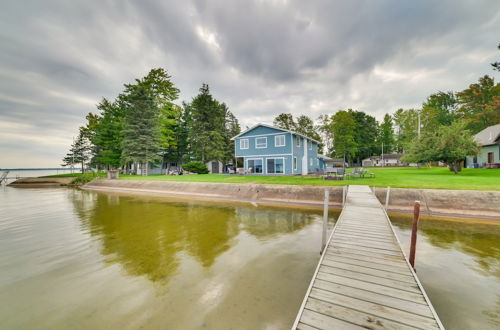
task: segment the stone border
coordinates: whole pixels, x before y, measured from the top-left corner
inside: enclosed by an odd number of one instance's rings
[[[282,204],[321,207],[323,203],[324,190],[328,189],[330,193],[330,207],[341,208],[343,186],[315,186],[233,183],[188,182],[168,181],[118,180],[97,179],[83,186],[83,189],[92,190],[109,191],[180,197],[187,197],[248,202],[256,202],[270,204]],[[412,211],[414,201],[419,200],[422,206],[421,210],[422,214],[437,215],[444,215],[457,217],[480,217],[500,220],[500,191],[475,191],[391,188],[388,211],[408,213]],[[386,188],[371,188],[375,190],[375,195],[384,206],[385,204]]]

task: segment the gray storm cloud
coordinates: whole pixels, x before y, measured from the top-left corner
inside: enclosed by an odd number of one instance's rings
[[[461,90],[484,74],[496,75],[488,65],[498,57],[496,48],[500,29],[500,3],[496,1],[317,1],[158,1],[0,1],[0,167],[37,166],[57,166],[88,111],[96,111],[95,104],[103,97],[113,98],[122,90],[122,85],[144,75],[153,67],[164,67],[171,73],[174,83],[182,90],[179,102],[192,99],[203,82],[208,83],[216,98],[225,102],[245,126],[270,121],[280,112],[317,116],[347,107],[362,110],[378,118],[401,107],[418,107],[429,94],[441,90]]]

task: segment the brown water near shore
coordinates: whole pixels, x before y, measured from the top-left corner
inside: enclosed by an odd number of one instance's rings
[[[276,329],[289,328],[293,322],[317,263],[321,234],[321,209],[280,207],[244,202],[205,201],[129,194],[101,193],[62,188],[20,189],[5,187],[0,190],[0,328],[102,329],[111,328],[225,329],[229,328]],[[492,220],[467,219],[463,220],[422,217],[417,250],[417,273],[445,326],[451,329],[497,329],[500,325],[500,222]],[[408,215],[391,215],[391,219],[406,252],[409,239],[410,222]]]
[[[313,210],[270,207],[245,203],[202,202],[140,196],[127,196],[61,188],[19,189],[6,187],[0,193],[0,328],[85,329],[121,328],[215,329],[240,328],[263,329],[282,329],[291,327],[318,260],[321,236],[321,210]]]

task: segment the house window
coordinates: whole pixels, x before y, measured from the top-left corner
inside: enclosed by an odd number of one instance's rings
[[[261,174],[263,173],[263,160],[261,159],[248,159],[247,162],[247,168],[250,173]]]
[[[247,139],[240,139],[240,149],[249,149],[249,140]]]
[[[267,137],[259,137],[255,139],[255,144],[256,142],[255,148],[259,148],[257,149],[263,148],[267,148]]]
[[[319,166],[319,158],[316,159],[317,166]]]
[[[299,147],[301,146],[300,138],[298,135],[296,138],[296,146]]]
[[[297,170],[297,166],[298,162],[297,161],[297,157],[294,157],[293,160],[293,169],[296,170]]]
[[[312,142],[310,142],[309,145],[309,150],[312,150]]]
[[[277,147],[281,147],[285,146],[285,135],[278,135],[276,136],[275,137],[275,146]]]
[[[267,173],[270,174],[284,174],[284,158],[268,158],[267,161]]]
[[[312,168],[313,164],[313,159],[311,158],[309,158],[309,166],[311,166]]]

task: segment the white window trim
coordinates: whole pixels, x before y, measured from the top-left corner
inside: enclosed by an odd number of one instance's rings
[[[258,137],[256,138],[255,139],[255,148],[258,149],[263,149],[267,148],[267,137]],[[265,140],[265,144],[261,143],[259,144],[261,145],[260,147],[258,142],[256,142],[260,139],[264,139]]]
[[[275,138],[275,147],[282,147],[286,146],[286,137],[283,133],[282,135],[276,135]],[[281,138],[282,138],[283,142],[283,144],[280,144],[278,143]]]
[[[293,162],[292,167],[293,165],[293,170],[296,171],[297,171],[298,167],[298,160],[296,156],[294,156],[292,160]]]
[[[287,153],[283,154],[267,154],[251,155],[243,155],[240,157],[263,157],[274,156],[272,157],[277,156],[288,156],[293,155],[290,153]]]
[[[240,139],[240,150],[245,150],[249,149],[249,139]],[[243,140],[244,141],[246,141],[246,146],[245,149],[242,145]]]
[[[286,166],[285,157],[267,157],[266,160],[266,174],[285,174],[286,172]],[[269,160],[270,159],[282,159],[283,161],[283,173],[269,173],[268,170],[267,164],[267,160]],[[275,167],[276,169],[276,166]]]
[[[248,170],[248,161],[251,160],[261,160],[262,162],[262,173],[257,173],[253,172],[252,174],[264,174],[266,170],[266,165],[264,161],[264,158],[245,158],[245,170]]]

